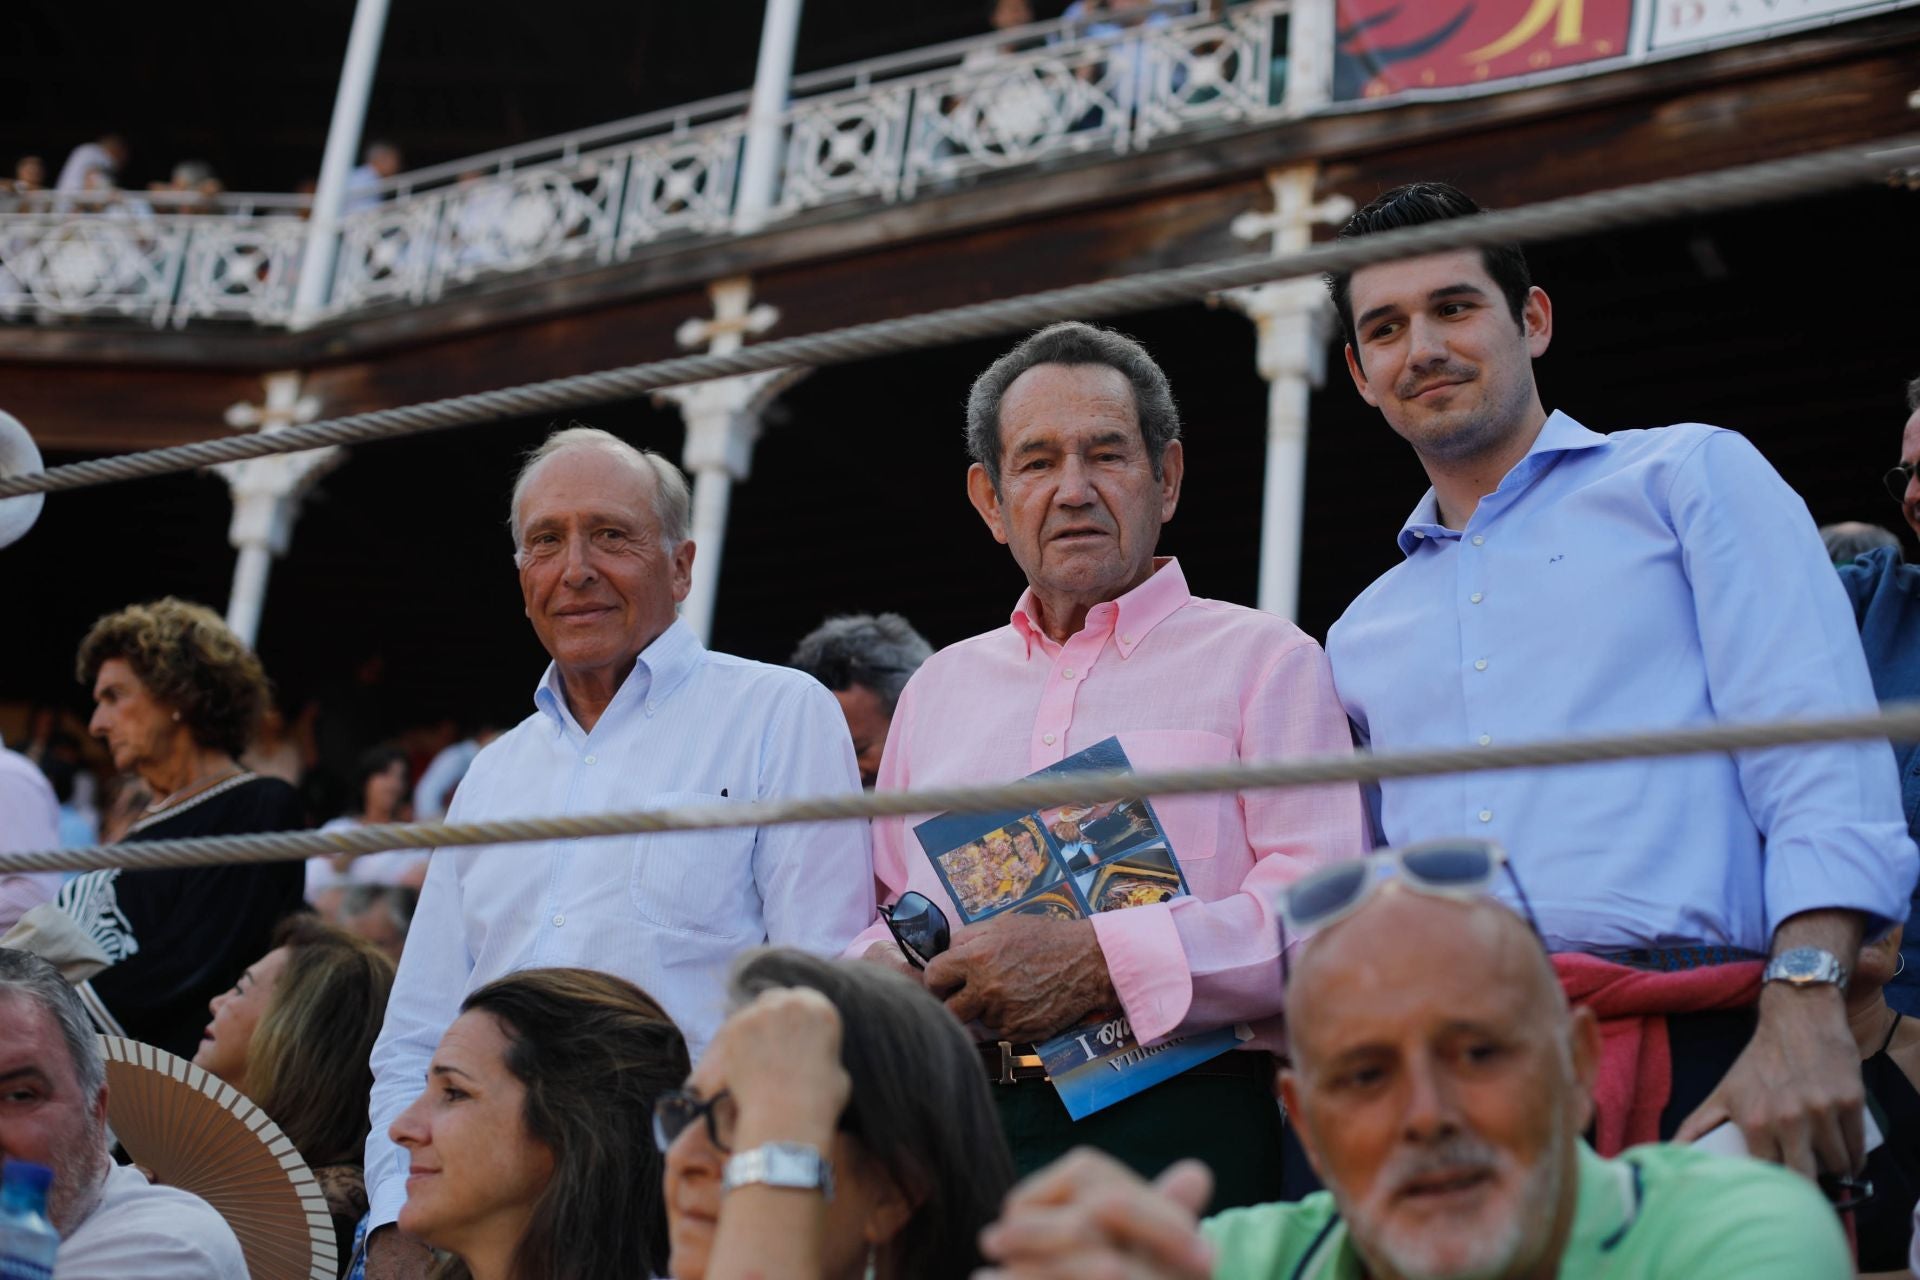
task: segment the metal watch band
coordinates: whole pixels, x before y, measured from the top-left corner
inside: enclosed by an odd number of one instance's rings
[[[1850,968],[1829,950],[1813,947],[1795,947],[1780,953],[1767,964],[1763,974],[1763,982],[1782,982],[1793,986],[1830,985],[1845,988],[1850,978]]]
[[[819,1191],[828,1202],[833,1198],[834,1186],[831,1164],[816,1148],[806,1144],[778,1142],[766,1144],[733,1154],[726,1162],[722,1183],[725,1192],[749,1185],[761,1185],[786,1189]]]

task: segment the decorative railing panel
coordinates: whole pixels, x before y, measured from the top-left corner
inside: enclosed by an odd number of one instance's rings
[[[1256,0],[1215,17],[1165,5],[1121,25],[1109,19],[1051,22],[799,77],[785,118],[776,199],[758,226],[839,204],[916,198],[998,173],[1166,143],[1196,129],[1253,125],[1283,116],[1281,32],[1293,4],[1329,0]],[[453,290],[584,262],[613,263],[676,241],[726,234],[733,226],[747,128],[746,95],[734,95],[396,177],[384,185],[378,202],[344,215],[322,316],[338,317],[370,308],[430,302]],[[0,319],[134,318],[158,325],[224,320],[276,326],[294,321],[295,285],[311,226],[288,197],[225,196],[214,211],[175,215],[133,199],[111,214],[0,212]]]

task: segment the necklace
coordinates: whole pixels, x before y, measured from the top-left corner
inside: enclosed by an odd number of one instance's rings
[[[143,820],[167,812],[200,796],[223,783],[230,781],[246,773],[245,768],[235,765],[219,773],[203,779],[198,779],[160,799],[150,802],[143,814]]]

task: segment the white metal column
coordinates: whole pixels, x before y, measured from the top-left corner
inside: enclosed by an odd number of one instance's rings
[[[736,233],[749,233],[762,227],[772,206],[780,165],[784,128],[802,0],[767,0],[756,72],[749,109],[748,123],[733,225]]]
[[[325,302],[337,249],[347,181],[359,144],[388,11],[388,0],[357,0],[352,26],[325,147],[299,273],[291,327],[297,330],[312,326]]]

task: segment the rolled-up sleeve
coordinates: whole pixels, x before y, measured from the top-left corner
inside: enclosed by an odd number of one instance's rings
[[[1873,713],[1877,705],[1851,609],[1803,502],[1748,441],[1731,432],[1709,434],[1676,472],[1668,501],[1690,579],[1715,715],[1726,722],[1753,722]],[[1854,909],[1881,925],[1905,919],[1920,860],[1902,814],[1897,770],[1883,740],[1776,748],[1742,753],[1736,758],[1741,788],[1765,843],[1764,893],[1769,937],[1787,917],[1814,909]]]
[[[1092,921],[1116,991],[1136,1034],[1148,1044],[1179,1034],[1276,1015],[1282,1004],[1277,896],[1282,887],[1335,860],[1359,856],[1367,846],[1363,803],[1356,785],[1340,785],[1242,792],[1237,796],[1254,862],[1235,892],[1208,902],[1194,895],[1168,903],[1097,915]],[[1352,735],[1322,648],[1301,636],[1245,691],[1238,759],[1250,763],[1352,753]]]

